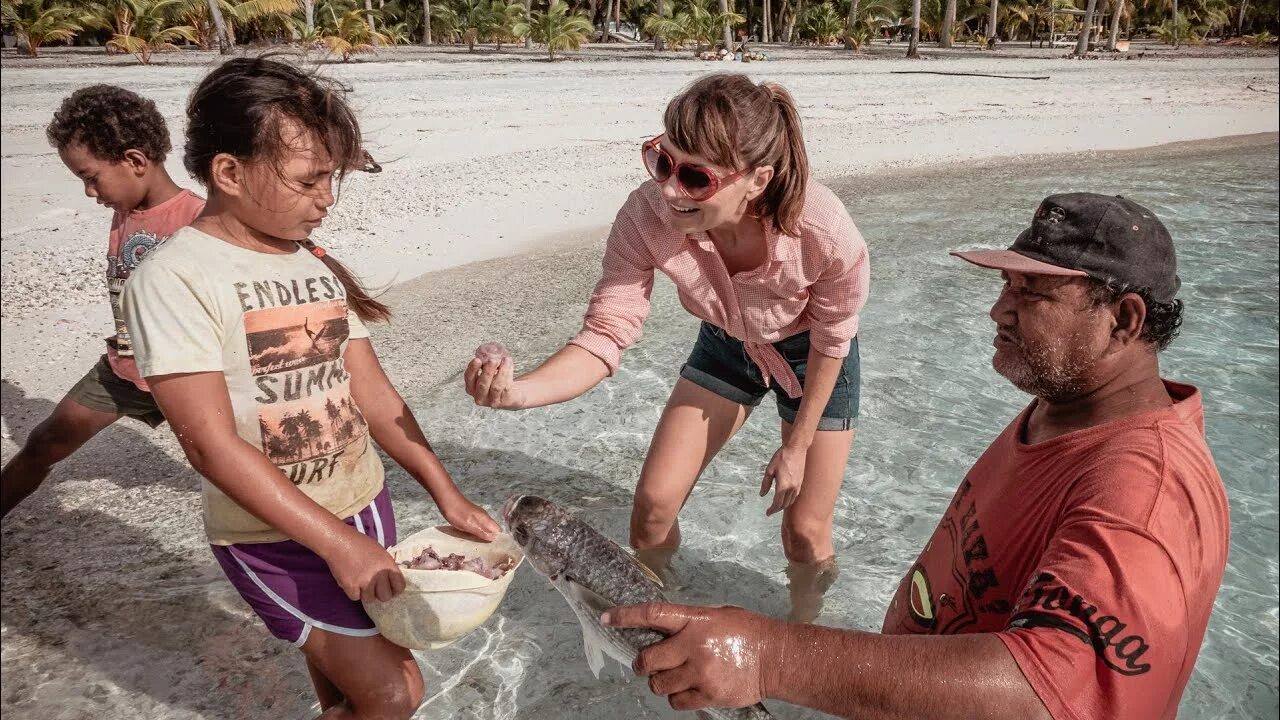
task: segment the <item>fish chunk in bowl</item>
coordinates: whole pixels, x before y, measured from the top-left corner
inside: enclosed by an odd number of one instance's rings
[[[447,646],[483,624],[500,604],[518,567],[524,560],[523,552],[509,535],[502,533],[491,543],[479,541],[446,526],[423,529],[387,550],[402,568],[406,582],[405,591],[388,601],[364,601],[364,607],[383,635],[394,643],[410,649],[429,650]]]

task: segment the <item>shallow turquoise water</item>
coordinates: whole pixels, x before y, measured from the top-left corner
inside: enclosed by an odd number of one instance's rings
[[[1027,399],[990,370],[992,325],[985,314],[998,289],[998,278],[947,256],[949,249],[1008,244],[1046,193],[1079,190],[1124,193],[1156,211],[1178,241],[1187,312],[1183,335],[1162,358],[1165,375],[1200,386],[1205,396],[1209,442],[1229,490],[1233,532],[1229,567],[1180,718],[1276,717],[1277,707],[1277,402],[1278,384],[1277,321],[1277,150],[1262,150],[1206,152],[1193,157],[1057,161],[1045,171],[1020,167],[986,173],[978,180],[923,176],[906,190],[866,193],[836,184],[872,248],[874,289],[862,325],[863,417],[836,516],[836,544],[844,571],[829,595],[824,624],[876,630],[892,590],[920,549],[970,464]],[[617,376],[575,403],[523,413],[458,412],[465,398],[455,382],[415,409],[421,418],[448,418],[431,426],[432,440],[455,474],[486,504],[513,492],[539,493],[574,507],[604,533],[625,542],[630,497],[654,424],[696,333],[696,322],[683,313],[666,281],[659,283],[647,333]],[[433,695],[420,717],[584,718],[663,717],[666,708],[615,666],[598,682],[587,670],[574,617],[558,594],[530,571],[522,570],[498,614],[485,628],[451,648],[424,656]],[[778,443],[776,414],[769,399],[706,472],[681,518],[686,544],[675,568],[688,582],[681,597],[696,602],[735,603],[767,613],[784,614],[787,602],[777,520],[763,517],[766,502],[756,497],[760,473]],[[399,496],[401,518],[430,516],[434,511],[418,497]],[[811,717],[803,711],[775,705],[779,717]]]

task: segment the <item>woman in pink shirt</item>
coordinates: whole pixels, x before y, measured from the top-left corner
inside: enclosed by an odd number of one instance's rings
[[[760,495],[775,489],[767,514],[783,512],[782,538],[791,580],[794,619],[812,620],[821,609],[821,596],[835,575],[831,519],[853,439],[859,392],[858,319],[869,285],[867,246],[841,202],[829,189],[811,181],[798,112],[788,91],[773,83],[754,84],[745,75],[715,74],[697,81],[667,105],[663,134],[643,144],[642,157],[652,179],[633,191],[617,216],[606,247],[602,277],[594,290],[581,333],[536,369],[516,379],[510,357],[482,346],[464,374],[467,391],[480,406],[519,410],[562,402],[583,394],[617,369],[622,351],[641,337],[656,269],[672,278],[683,306],[704,323],[659,422],[635,492],[630,541],[649,566],[661,572],[681,540],[677,516],[699,476],[769,390],[775,392],[781,423],[781,445],[764,470]]]

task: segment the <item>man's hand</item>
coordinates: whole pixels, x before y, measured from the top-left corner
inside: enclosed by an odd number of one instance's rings
[[[771,485],[776,485],[774,499],[766,512],[767,516],[784,510],[795,502],[799,495],[803,483],[807,456],[807,448],[784,444],[775,453],[765,471],[760,491],[761,498],[766,496]]]
[[[715,707],[738,708],[758,703],[767,696],[777,659],[771,655],[771,637],[776,638],[782,624],[737,607],[698,607],[661,603],[612,608],[601,617],[606,626],[657,630],[671,636],[641,651],[633,668],[637,675],[648,676],[650,689],[656,694],[666,696],[672,708],[681,711]]]

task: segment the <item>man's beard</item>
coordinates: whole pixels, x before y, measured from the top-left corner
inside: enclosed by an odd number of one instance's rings
[[[992,360],[993,368],[1020,390],[1048,402],[1063,402],[1080,396],[1087,390],[1089,383],[1088,379],[1096,362],[1085,350],[1075,337],[1055,339],[1051,344],[1029,349],[1018,336],[1006,330],[1006,334],[1013,338],[1013,346],[997,351]]]

